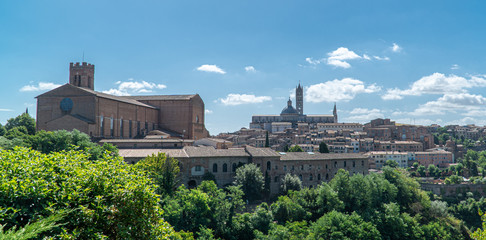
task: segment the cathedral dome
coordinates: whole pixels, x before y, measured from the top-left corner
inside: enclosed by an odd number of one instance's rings
[[[292,102],[289,98],[288,103],[288,105],[281,111],[281,115],[297,115],[300,113],[292,106]]]

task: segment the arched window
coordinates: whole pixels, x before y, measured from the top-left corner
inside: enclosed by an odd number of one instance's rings
[[[346,161],[344,161],[344,167],[346,167]]]
[[[361,164],[362,162],[362,166],[364,166],[364,161],[362,159]]]
[[[353,161],[353,167],[355,167],[355,161]]]
[[[274,181],[274,182],[278,182],[279,181],[279,177],[277,176],[275,176]]]
[[[213,172],[217,172],[218,170],[218,166],[215,162],[213,165]]]
[[[267,169],[268,171],[271,170],[271,162],[269,161],[267,161]]]
[[[301,181],[303,180],[302,175],[300,173],[299,177]]]
[[[326,180],[329,180],[329,176],[326,172]]]
[[[226,172],[227,172],[227,165],[225,162],[223,165],[223,170],[221,171]]]
[[[318,174],[317,179],[318,180],[320,181],[321,179],[321,174]]]
[[[313,180],[313,176],[314,175],[310,174],[309,179],[311,182]]]
[[[232,172],[235,172],[236,170],[236,165],[237,167],[236,163],[233,163],[232,166]]]
[[[337,167],[337,161],[335,161],[334,166],[336,169]]]

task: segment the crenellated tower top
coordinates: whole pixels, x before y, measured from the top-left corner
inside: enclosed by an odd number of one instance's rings
[[[81,62],[83,63],[76,62],[75,64],[71,62],[70,65],[70,72],[69,83],[72,85],[80,87],[88,88],[92,90],[94,90],[94,64],[90,64],[86,62]]]

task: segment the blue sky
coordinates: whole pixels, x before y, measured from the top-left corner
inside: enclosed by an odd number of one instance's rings
[[[486,88],[486,35],[484,28],[486,21],[486,2],[482,1],[319,1],[0,1],[0,70],[3,86],[0,90],[0,120],[2,124],[21,113],[28,107],[31,114],[35,115],[36,96],[56,86],[68,82],[68,63],[84,60],[95,65],[95,90],[124,95],[163,94],[200,94],[206,105],[206,126],[212,135],[247,127],[253,114],[279,114],[299,82],[304,86],[304,114],[331,114],[334,101],[337,105],[340,122],[365,122],[378,117],[391,119],[402,123],[431,124],[486,124],[486,98],[483,93]]]

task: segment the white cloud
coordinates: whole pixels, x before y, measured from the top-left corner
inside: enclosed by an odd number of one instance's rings
[[[205,108],[205,113],[207,114],[211,114],[214,112],[212,110],[206,109]]]
[[[483,108],[486,104],[486,98],[480,95],[476,95],[467,93],[452,93],[450,94],[446,94],[434,101],[430,101],[425,103],[426,104],[419,105],[419,107],[409,114],[415,116],[432,115],[436,115],[457,114],[465,111],[464,115],[471,116],[471,114],[477,114],[481,112]]]
[[[399,44],[393,43],[393,46],[391,48],[393,52],[400,52],[402,49],[403,48],[398,45]]]
[[[154,90],[160,89],[164,89],[168,86],[162,84],[158,84],[144,81],[136,81],[132,78],[131,78],[127,80],[129,81],[124,82],[118,81],[114,84],[118,85],[118,87],[103,91],[101,92],[105,93],[118,96],[129,96],[135,94],[146,93],[150,93]]]
[[[481,119],[471,117],[467,117],[450,121],[449,121],[443,124],[444,126],[449,125],[460,125],[462,126],[470,124],[482,125],[486,125],[486,121],[485,119]]]
[[[384,118],[384,114],[383,114],[382,110],[378,109],[356,108],[349,113],[353,116],[347,116],[349,117],[345,118],[347,122],[359,122],[363,123],[364,122],[368,122],[371,120],[378,118]]]
[[[465,89],[476,87],[486,87],[486,79],[480,77],[474,76],[468,79],[454,75],[447,76],[441,73],[434,73],[434,74],[427,76],[421,78],[413,83],[409,89],[401,90],[397,88],[393,89],[388,89],[386,93],[382,97],[382,99],[387,100],[401,99],[405,96],[420,96],[424,94],[440,94],[457,93],[466,92]]]
[[[439,119],[435,119],[435,120],[424,118],[402,118],[400,119],[394,119],[395,122],[404,124],[408,124],[419,125],[428,126],[434,124],[441,124],[443,120]]]
[[[390,59],[391,58],[384,56],[386,57],[373,56],[374,59],[382,61],[389,61]]]
[[[20,90],[21,92],[38,91],[44,91],[53,89],[58,87],[61,86],[61,85],[53,83],[41,82],[36,86],[37,85],[29,85],[23,86]]]
[[[246,72],[251,72],[252,73],[256,72],[255,68],[252,66],[246,66],[245,69]]]
[[[198,71],[209,72],[217,73],[221,74],[225,74],[226,72],[217,66],[216,65],[212,65],[204,64],[197,68]]]
[[[0,112],[10,112],[14,110],[11,109],[6,109],[0,108]]]
[[[316,65],[321,63],[321,60],[315,60],[309,57],[308,56],[305,60],[306,62],[312,65]]]
[[[353,51],[349,50],[350,49],[343,47],[341,47],[332,52],[328,53],[329,58],[327,59],[327,63],[328,65],[332,65],[336,67],[348,68],[352,66],[347,62],[348,60],[361,59],[365,57],[360,56]],[[369,57],[365,55],[367,58],[364,58],[370,60],[369,59]]]
[[[345,78],[341,80],[337,79],[330,81],[309,86],[306,90],[306,101],[311,102],[319,103],[320,102],[327,102],[348,101],[353,99],[357,94],[366,93],[372,93],[377,92],[382,89],[374,84],[366,86],[362,81],[355,79],[349,78]]]
[[[261,103],[266,101],[270,101],[273,99],[269,96],[258,96],[247,94],[228,94],[226,98],[222,98],[218,99],[218,101],[225,105],[230,106],[245,104]]]
[[[452,70],[456,70],[460,68],[461,67],[457,64],[453,64],[451,67]]]

